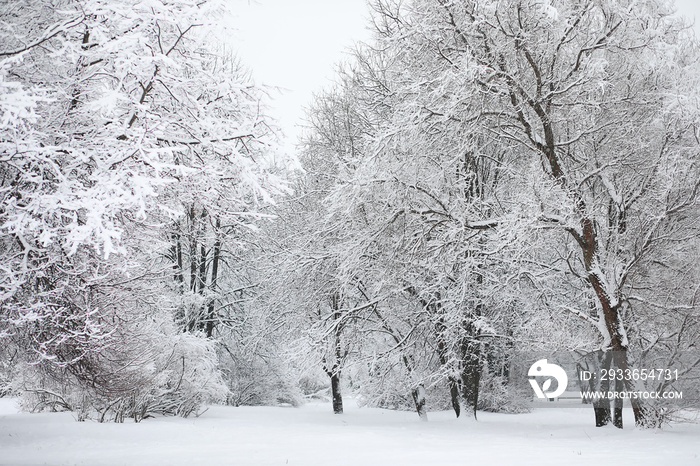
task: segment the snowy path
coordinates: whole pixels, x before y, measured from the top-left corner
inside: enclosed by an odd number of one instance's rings
[[[457,421],[448,412],[430,413],[429,423],[420,423],[415,414],[354,407],[353,401],[347,402],[346,415],[332,415],[329,404],[310,404],[300,408],[244,407],[240,408],[213,406],[198,419],[164,418],[150,419],[141,423],[107,424],[75,422],[70,413],[18,414],[12,400],[0,399],[0,465],[298,465],[303,466],[326,465],[501,465],[578,465],[595,466],[600,464],[633,465],[700,465],[700,425],[677,425],[660,431],[618,430],[614,428],[597,429],[591,426],[592,411],[577,409],[542,409],[526,415],[505,415],[481,413],[479,422]]]

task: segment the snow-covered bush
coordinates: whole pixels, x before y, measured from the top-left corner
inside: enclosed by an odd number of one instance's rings
[[[138,421],[157,414],[187,416],[197,412],[204,403],[223,401],[228,393],[218,370],[214,343],[199,336],[179,333],[171,323],[154,321],[145,329],[135,324],[131,329],[141,342],[119,341],[119,336],[111,335],[106,348],[98,355],[91,355],[80,363],[81,369],[67,365],[57,366],[50,361],[22,363],[13,387],[21,395],[24,408],[30,411],[51,410],[68,410],[76,412],[79,420],[90,418],[98,420],[122,422],[126,417]],[[87,374],[78,372],[88,367],[94,377],[90,379]]]
[[[306,374],[300,377],[297,384],[302,395],[307,400],[322,400],[326,401],[330,400],[329,394],[330,386],[327,375],[323,374],[319,372],[315,374]]]
[[[296,375],[279,350],[266,341],[264,345],[254,345],[244,339],[237,342],[230,338],[222,338],[219,344],[220,366],[224,382],[228,389],[226,403],[235,406],[244,406],[264,405],[268,406],[283,405],[299,406],[302,402],[303,397],[296,380]]]
[[[504,413],[523,413],[530,411],[528,392],[523,391],[520,387],[514,387],[509,384],[505,377],[493,374],[483,373],[480,380],[479,397],[477,406],[479,410]]]

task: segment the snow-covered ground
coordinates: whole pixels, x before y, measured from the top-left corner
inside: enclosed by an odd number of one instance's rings
[[[679,424],[657,431],[592,427],[592,409],[541,409],[522,415],[479,413],[479,421],[454,420],[450,412],[430,413],[428,423],[421,423],[415,414],[357,407],[352,400],[346,401],[346,414],[333,416],[329,404],[309,404],[301,408],[211,406],[200,418],[155,418],[139,423],[107,424],[76,422],[70,413],[19,414],[14,400],[0,399],[0,465],[300,465],[304,466],[323,465],[492,465],[664,465],[700,465],[700,424]]]

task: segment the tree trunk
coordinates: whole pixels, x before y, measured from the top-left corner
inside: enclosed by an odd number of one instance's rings
[[[459,418],[461,411],[461,406],[459,396],[459,391],[458,382],[455,378],[450,376],[448,379],[448,384],[450,392],[451,403],[457,418]]]
[[[584,265],[588,275],[588,280],[597,298],[609,338],[615,366],[625,373],[629,368],[627,348],[627,343],[624,333],[624,325],[620,313],[623,300],[610,295],[598,266],[597,259],[598,241],[593,222],[585,216],[581,218],[582,235],[572,233],[581,248]],[[636,425],[646,426],[647,422],[645,410],[640,399],[631,399]],[[625,379],[624,386],[629,391],[635,390],[633,381]],[[583,200],[578,202],[582,204]]]
[[[189,212],[190,228],[190,249],[189,253],[190,267],[190,289],[192,292],[196,292],[196,288],[197,282],[196,278],[197,274],[197,244],[198,234],[196,225],[197,221],[194,205],[192,205]]]
[[[613,413],[612,422],[615,427],[622,429],[623,427],[623,420],[622,413],[623,403],[623,399],[619,397],[614,399],[613,408]],[[613,387],[615,393],[619,393],[624,390],[624,386],[623,382],[619,380],[615,380]]]
[[[463,335],[460,342],[461,370],[461,382],[460,386],[464,403],[466,407],[472,410],[473,417],[476,419],[476,414],[478,403],[479,388],[481,371],[481,357],[480,344],[476,338],[479,332],[473,324],[473,317],[481,315],[481,306],[480,304],[475,307],[474,316],[466,316],[462,324]]]
[[[602,427],[607,425],[611,422],[610,405],[609,400],[603,399],[594,401],[594,405],[595,423],[596,427]]]
[[[330,300],[332,312],[331,316],[334,322],[335,327],[333,333],[333,352],[334,362],[330,370],[327,368],[324,357],[324,368],[331,380],[331,390],[333,410],[334,414],[343,414],[343,405],[340,384],[341,370],[343,359],[341,338],[343,326],[340,322],[341,316],[340,307],[341,305],[339,293],[333,293]]]
[[[172,244],[173,265],[174,279],[178,296],[183,296],[185,289],[182,252],[182,243],[181,236],[179,232],[180,225],[177,222],[174,227],[175,231],[172,235],[173,246]],[[188,325],[186,313],[184,306],[180,303],[176,311],[176,317],[179,322],[184,323],[183,331],[188,331]]]
[[[596,391],[606,393],[610,390],[610,385],[609,378],[600,379],[601,370],[608,371],[611,367],[612,356],[609,351],[600,351],[595,353],[596,363],[596,367],[595,376],[592,381],[592,391]],[[593,401],[593,406],[595,417],[595,421],[596,427],[602,427],[608,425],[612,420],[610,399],[606,397],[602,397]]]
[[[435,335],[437,346],[438,359],[442,367],[447,367],[449,360],[447,345],[445,341],[444,332],[446,331],[446,327],[444,323],[444,316],[440,315],[435,325]],[[459,418],[461,411],[461,405],[459,397],[459,382],[454,376],[450,375],[447,380],[450,393],[451,403],[457,418]],[[439,310],[432,310],[437,315]],[[423,306],[427,308],[427,303]],[[437,307],[438,305],[432,306]]]
[[[343,404],[340,386],[340,374],[336,371],[330,374],[331,383],[332,405],[334,414],[343,414]]]
[[[221,248],[221,239],[219,234],[220,224],[220,219],[217,215],[215,229],[216,227],[216,238],[213,249],[212,270],[211,281],[209,285],[209,290],[213,293],[217,287],[218,271]],[[208,338],[212,338],[215,318],[215,298],[210,298],[208,305],[206,318],[205,333]]]
[[[472,345],[468,345],[467,351],[476,351],[464,354],[463,366],[461,374],[461,381],[460,385],[465,406],[471,410],[475,420],[477,416],[477,411],[480,379],[480,364],[479,360],[478,349],[474,350]]]
[[[203,209],[201,215],[200,225],[197,236],[200,241],[200,250],[197,262],[198,273],[197,276],[197,290],[200,295],[203,294],[206,286],[207,266],[207,257],[208,253],[206,245],[207,242],[205,237],[206,233],[206,219],[207,213],[205,209]]]
[[[175,232],[172,233],[171,237],[172,241],[171,252],[173,263],[174,280],[178,287],[181,287],[184,282],[184,279],[182,267],[183,264],[182,259],[182,252],[181,237],[177,229],[180,227],[175,223]],[[181,292],[184,290],[180,289],[177,291]]]
[[[426,397],[424,385],[421,384],[412,390],[412,396],[415,404],[416,410],[422,422],[428,420],[426,408]]]
[[[643,427],[651,427],[655,425],[654,420],[649,418],[647,410],[640,398],[630,398],[630,402],[632,407],[635,419],[635,425]],[[629,368],[627,349],[625,346],[621,351],[613,353],[616,366],[624,372],[625,374]],[[623,386],[626,391],[638,391],[634,381],[630,379],[624,379]]]

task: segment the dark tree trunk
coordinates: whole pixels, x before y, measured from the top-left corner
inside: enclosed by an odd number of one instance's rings
[[[604,397],[594,401],[594,408],[596,420],[596,427],[601,427],[609,424],[612,420],[611,411],[610,398]],[[611,355],[608,351],[599,353],[601,358],[600,362],[600,366],[603,370],[607,370],[611,369]],[[603,380],[596,380],[596,390],[605,393],[609,392],[610,388],[609,378],[607,377]]]
[[[194,205],[190,209],[189,217],[190,223],[190,242],[189,246],[190,272],[190,289],[192,292],[196,292],[197,278],[197,266],[198,262],[197,257],[197,241],[198,237],[196,224],[197,222]]]
[[[593,364],[592,376],[589,382],[589,386],[588,390],[592,393],[597,392],[607,393],[611,387],[607,377],[601,379],[601,374],[611,368],[611,353],[607,351],[598,351],[591,354],[590,360]],[[593,399],[593,407],[595,418],[595,423],[596,427],[602,427],[608,425],[612,421],[610,400],[606,397]]]
[[[340,386],[340,373],[335,372],[330,375],[331,383],[331,388],[332,402],[333,410],[334,414],[343,414],[343,404]]]
[[[189,249],[190,271],[190,291],[194,293],[197,292],[197,266],[198,262],[197,253],[197,236],[194,229],[194,223],[192,226]],[[196,328],[198,317],[191,308],[189,310],[191,314],[187,316],[187,331],[193,332]],[[192,218],[194,222],[194,208],[192,208]]]
[[[179,224],[175,223],[175,231],[172,235],[173,246],[172,244],[173,263],[174,279],[178,295],[182,295],[185,289],[182,252],[182,240],[179,231]],[[185,324],[183,330],[184,331],[188,331],[188,324],[184,307],[180,304],[177,309],[176,314],[178,321]]]
[[[203,208],[196,230],[195,239],[192,246],[194,253],[192,260],[191,269],[195,281],[192,285],[192,291],[197,293],[202,296],[206,288],[207,268],[207,257],[208,253],[206,245],[206,224],[205,220],[208,213]],[[196,314],[192,316],[192,329],[205,330],[205,310],[203,306],[196,310]],[[197,254],[197,241],[199,241],[199,251]],[[192,213],[194,216],[194,209]]]
[[[412,390],[412,395],[419,418],[423,421],[427,421],[428,420],[426,408],[426,401],[425,390],[424,386],[421,384]]]
[[[611,416],[610,401],[606,398],[595,400],[593,404],[594,408],[595,422],[596,427],[602,427],[608,425],[611,421]]]
[[[606,395],[611,392],[618,393],[624,390],[624,382],[615,379],[611,381],[608,375],[610,370],[615,368],[613,352],[601,350],[591,354],[587,358],[587,363],[585,369],[579,365],[579,370],[584,370],[591,374],[591,378],[586,381],[581,380],[581,389],[590,393],[600,392]],[[596,427],[601,427],[612,423],[615,427],[622,428],[623,424],[622,414],[623,402],[622,398],[616,397],[612,403],[609,397],[604,397],[592,400],[595,417]],[[594,368],[590,369],[588,363],[592,363]]]
[[[441,314],[435,325],[435,335],[437,346],[437,350],[439,361],[442,367],[448,367],[449,358],[447,346],[444,334],[446,330],[443,317]],[[450,393],[451,403],[457,418],[459,418],[461,411],[461,405],[459,397],[459,383],[457,379],[450,375],[447,380]],[[439,311],[437,308],[431,311],[437,315]],[[439,304],[432,306],[433,307],[438,308]],[[423,306],[427,308],[427,303]]]
[[[330,301],[332,312],[331,316],[334,323],[333,336],[333,364],[329,366],[325,357],[323,358],[324,370],[331,379],[331,391],[333,411],[336,414],[343,414],[343,406],[340,383],[341,379],[341,372],[344,358],[342,348],[342,343],[341,339],[343,327],[341,320],[342,315],[340,309],[341,304],[339,295],[335,292],[331,297]]]
[[[475,345],[469,344],[466,349],[467,353],[464,354],[463,365],[461,375],[461,381],[460,385],[465,406],[471,409],[474,418],[476,418],[476,414],[478,403],[480,376],[481,367],[479,359],[478,348],[474,348]]]
[[[198,277],[198,292],[200,295],[203,294],[206,287],[207,267],[207,258],[208,252],[206,248],[206,244],[204,240],[200,244],[199,266]]]
[[[209,285],[209,289],[212,293],[216,290],[217,286],[218,272],[221,248],[221,239],[219,234],[220,224],[220,219],[217,215],[215,229],[216,227],[216,238],[213,249],[212,270],[211,281]],[[208,338],[212,338],[215,318],[215,299],[211,298],[208,304],[206,319],[205,333]]]
[[[460,386],[465,407],[470,408],[475,419],[476,418],[481,370],[481,353],[480,344],[478,340],[479,331],[474,327],[472,319],[481,315],[481,304],[475,306],[475,311],[473,316],[466,316],[462,324],[463,335],[460,344],[460,354],[462,361]]]
[[[422,383],[411,390],[411,393],[417,413],[422,421],[427,421],[426,400],[426,395],[424,386]],[[405,355],[402,358],[408,374],[409,379],[412,378],[414,369],[413,358]],[[393,335],[399,345],[400,344],[396,335]]]
[[[584,216],[581,220],[582,235],[572,232],[581,249],[585,268],[588,274],[588,280],[599,302],[607,332],[610,338],[610,348],[613,353],[615,366],[625,372],[629,367],[626,340],[623,335],[624,327],[621,314],[622,301],[609,295],[607,288],[599,275],[597,268],[598,239],[593,221]],[[646,413],[642,403],[639,399],[631,399],[636,424],[642,426],[647,425]],[[627,390],[634,390],[633,380],[625,380],[624,385]],[[578,200],[582,211],[584,204],[582,200]]]
[[[460,343],[460,347],[462,362],[461,385],[465,406],[471,409],[475,420],[477,416],[477,413],[481,367],[481,348],[479,340],[480,331],[474,324],[474,320],[483,315],[482,303],[478,302],[474,307],[472,312],[463,317],[462,326],[463,335]],[[477,265],[477,271],[476,282],[478,287],[481,287],[483,280],[483,276],[479,271],[484,265]]]
[[[450,392],[451,403],[457,418],[459,418],[461,411],[461,406],[459,398],[459,394],[458,381],[453,377],[448,377],[448,384]]]
[[[619,397],[614,399],[613,409],[613,413],[612,422],[615,427],[622,429],[623,427],[623,420],[622,413],[623,403],[623,399]],[[622,381],[616,380],[614,383],[614,389],[615,393],[620,393],[618,392],[624,391],[624,385]]]
[[[175,231],[172,235],[171,239],[172,239],[171,253],[172,257],[173,265],[174,280],[180,288],[184,282],[184,279],[182,267],[183,264],[182,259],[182,250],[181,237],[179,232]],[[178,226],[176,223],[175,228],[177,231]],[[182,291],[181,289],[178,291]]]
[[[651,427],[655,426],[654,419],[649,417],[647,410],[640,398],[630,398],[630,402],[635,416],[635,424],[638,426],[647,427]],[[616,351],[614,354],[615,365],[625,373],[626,373],[629,368],[627,348],[623,346],[622,351]],[[621,386],[628,391],[636,391],[635,382],[630,379],[625,379]]]
[[[198,270],[197,279],[197,290],[200,295],[203,294],[206,286],[207,268],[207,257],[208,253],[206,245],[206,241],[205,237],[206,233],[206,220],[207,212],[203,208],[201,215],[200,226],[198,229],[198,237],[200,240],[200,250],[197,263]]]
[[[596,427],[601,427],[605,426],[609,424],[611,420],[609,400],[597,400],[594,404],[595,423]],[[607,401],[607,405],[606,407],[604,401]]]

